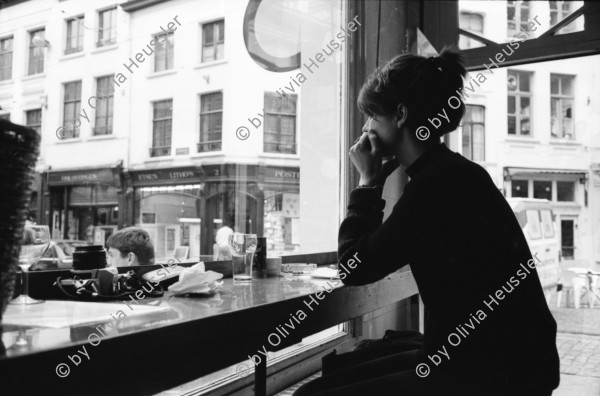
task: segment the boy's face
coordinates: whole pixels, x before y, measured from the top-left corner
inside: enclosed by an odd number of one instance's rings
[[[110,247],[107,252],[107,265],[114,267],[124,266],[128,266],[132,265],[131,258],[132,253],[130,253],[124,257],[122,257],[120,250],[116,249],[117,248]]]

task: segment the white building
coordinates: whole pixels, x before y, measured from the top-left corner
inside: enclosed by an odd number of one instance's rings
[[[600,261],[600,131],[598,127],[600,119],[600,56],[588,57],[496,68],[491,61],[480,71],[470,71],[474,81],[466,83],[468,110],[461,133],[452,141],[453,147],[486,168],[499,188],[509,197],[545,198],[552,201],[563,259]],[[510,2],[460,1],[461,27],[498,43],[538,36],[580,7],[583,2],[540,1],[532,2],[516,1]],[[500,67],[518,47],[518,40],[495,60]],[[583,21],[581,16],[561,32],[566,33],[583,29]],[[480,44],[472,38],[461,37],[461,48],[471,48]]]
[[[246,47],[243,29],[247,0],[233,0],[216,4],[210,0],[157,2],[123,1],[41,1],[9,2],[0,12],[0,116],[40,129],[43,139],[38,166],[39,175],[37,221],[51,225],[54,238],[95,239],[99,243],[118,226],[139,225],[149,230],[155,241],[158,256],[169,256],[178,245],[191,247],[190,255],[212,254],[213,231],[227,223],[241,231],[268,235],[272,250],[295,251],[300,243],[297,225],[300,175],[299,118],[297,69],[277,74],[263,69],[252,59]],[[288,38],[262,35],[260,45],[268,47],[270,39],[275,47]]]

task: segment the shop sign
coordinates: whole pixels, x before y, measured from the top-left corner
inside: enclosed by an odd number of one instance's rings
[[[193,179],[197,179],[201,177],[200,172],[194,167],[186,167],[182,168],[177,168],[159,169],[135,172],[132,172],[133,184],[151,184],[155,182],[166,181],[182,181]]]
[[[114,185],[115,182],[112,169],[98,169],[96,170],[60,172],[50,172],[48,175],[48,185],[52,185],[56,186],[61,185],[70,185],[94,183],[104,183]]]

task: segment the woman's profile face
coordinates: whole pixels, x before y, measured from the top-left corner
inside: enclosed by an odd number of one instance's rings
[[[381,147],[381,153],[382,157],[397,155],[396,154],[400,140],[400,131],[396,122],[396,117],[392,116],[374,115],[368,118],[362,129],[363,132],[373,131],[379,140]]]

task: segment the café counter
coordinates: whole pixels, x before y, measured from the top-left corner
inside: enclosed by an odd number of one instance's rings
[[[108,394],[147,395],[167,390],[245,360],[263,347],[272,350],[300,342],[302,338],[407,298],[418,292],[411,272],[406,270],[394,273],[373,284],[357,287],[345,287],[339,282],[302,276],[254,279],[250,284],[234,284],[231,278],[223,280],[223,287],[213,295],[198,297],[178,297],[166,292],[163,297],[135,301],[87,302],[48,300],[41,304],[26,306],[9,305],[2,322],[2,357],[0,361],[0,394],[48,394],[49,389],[58,394]],[[266,362],[255,369],[255,394],[266,394]],[[294,328],[283,327],[283,323],[292,323]]]

